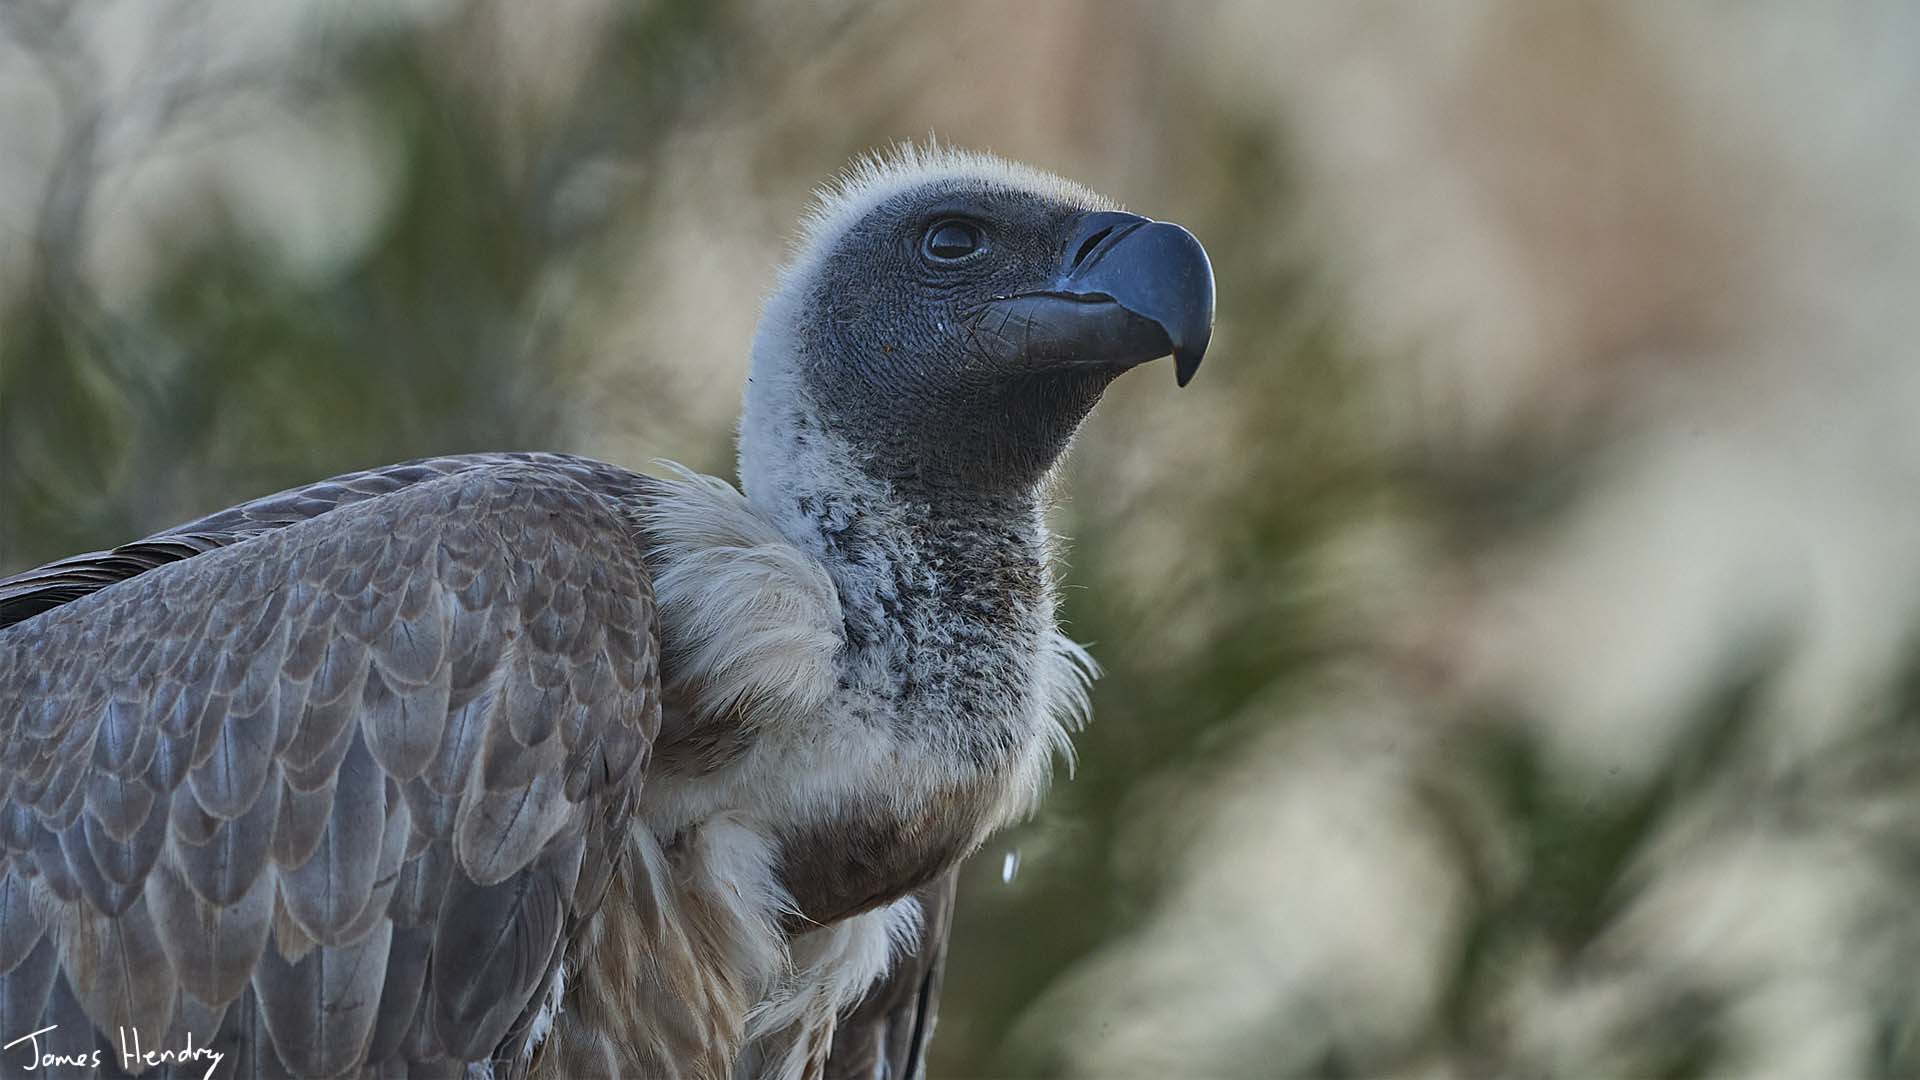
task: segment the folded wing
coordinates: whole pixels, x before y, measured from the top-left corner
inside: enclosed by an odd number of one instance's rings
[[[0,636],[0,1032],[23,1033],[58,1024],[44,1049],[119,1061],[126,1027],[148,1047],[212,1046],[244,1075],[331,1075],[372,1067],[391,1075],[457,1073],[459,1061],[516,1057],[550,989],[568,935],[599,905],[658,716],[657,629],[647,573],[614,497],[612,467],[546,457],[437,460],[279,495],[130,547],[57,565],[0,584],[0,601],[13,601]]]

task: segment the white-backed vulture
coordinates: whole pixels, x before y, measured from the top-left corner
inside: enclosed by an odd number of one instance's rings
[[[657,479],[588,459],[542,452],[441,457],[355,473],[258,499],[110,551],[76,557],[0,581],[0,1034],[9,1067],[36,1052],[137,1073],[153,1064],[181,1076],[887,1076],[917,1073],[931,1019],[955,866],[993,831],[1030,809],[1085,708],[1089,660],[1058,628],[1045,505],[1050,471],[1112,378],[1169,353],[1184,384],[1211,336],[1214,284],[1204,251],[1186,230],[1126,213],[1077,185],[979,154],[910,149],[859,165],[823,194],[756,333],[739,440],[740,485],[680,471]]]

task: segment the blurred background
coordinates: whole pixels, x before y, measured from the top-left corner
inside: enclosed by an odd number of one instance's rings
[[[234,501],[336,472],[437,452],[547,447],[644,467],[656,455],[730,475],[731,430],[756,311],[811,189],[859,152],[930,134],[1055,169],[1198,233],[1217,261],[1220,323],[1206,368],[1184,393],[1157,367],[1120,382],[1089,423],[1068,467],[1057,524],[1073,541],[1066,616],[1107,669],[1077,765],[1032,823],[995,841],[967,870],[934,1063],[935,1076],[1913,1075],[1920,1072],[1920,307],[1920,9],[1912,5],[1498,0],[931,3],[0,1],[0,573],[132,538]]]

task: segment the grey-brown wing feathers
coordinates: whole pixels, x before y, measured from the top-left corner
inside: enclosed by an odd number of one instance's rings
[[[544,452],[518,452],[451,455],[414,460],[347,474],[262,497],[177,526],[150,537],[108,550],[80,554],[0,579],[0,629],[4,627],[162,565],[236,543],[365,500],[385,495],[426,481],[478,469],[524,464],[561,473],[596,491],[634,491],[648,483],[647,479],[605,463],[573,455]]]
[[[205,519],[185,534],[11,578],[12,624],[0,630],[0,1033],[59,1025],[44,1049],[118,1061],[125,1027],[149,1046],[213,1045],[243,1075],[445,1072],[459,1061],[510,1053],[545,996],[569,932],[605,891],[606,830],[621,824],[658,723],[657,629],[641,555],[617,506],[585,485],[573,458],[444,459],[336,481]]]

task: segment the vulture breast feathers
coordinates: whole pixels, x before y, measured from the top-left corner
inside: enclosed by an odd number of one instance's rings
[[[933,1017],[956,865],[994,829],[1029,809],[1085,703],[1086,657],[1058,631],[1045,508],[1049,473],[1108,382],[1130,367],[1171,354],[1184,384],[1208,344],[1214,291],[1205,255],[1185,229],[1135,216],[1066,181],[978,154],[912,149],[858,165],[823,194],[756,334],[740,433],[740,486],[678,470],[661,479],[562,454],[481,454],[428,459],[344,476],[256,500],[111,551],[78,556],[0,581],[0,1043],[7,1066],[185,1076],[907,1077],[919,1073]]]

